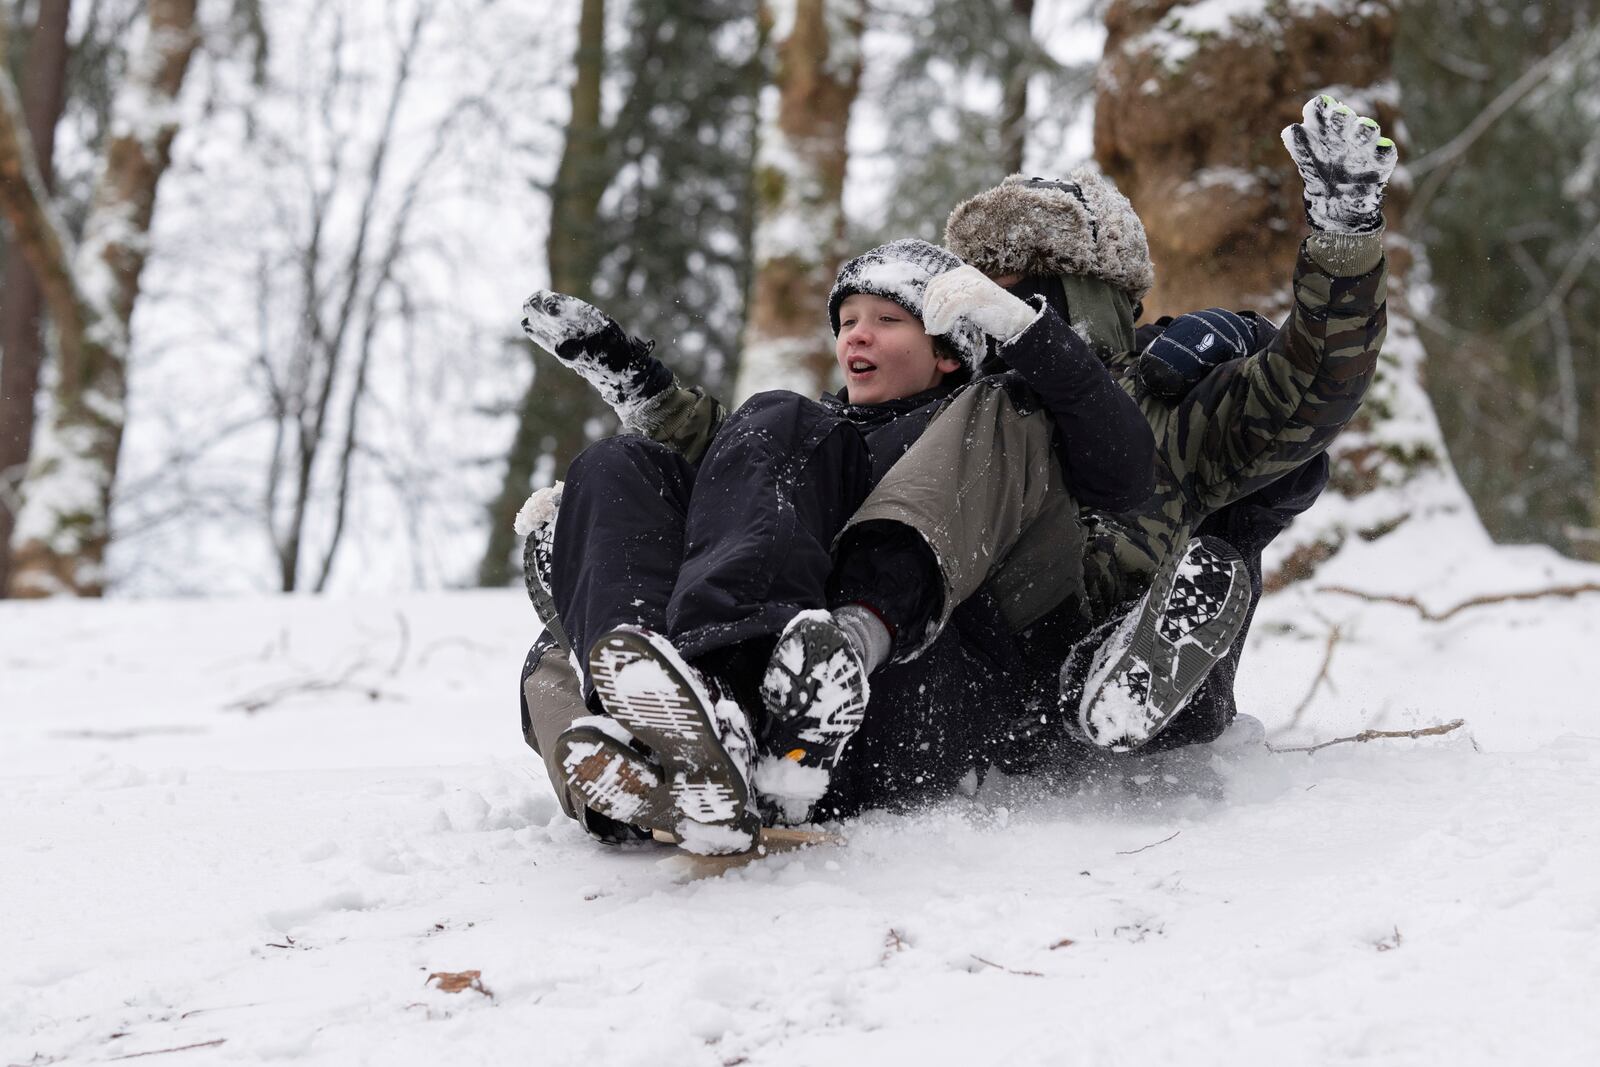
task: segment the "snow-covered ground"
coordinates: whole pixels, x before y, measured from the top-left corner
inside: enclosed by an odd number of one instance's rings
[[[696,881],[669,850],[608,851],[592,844],[560,814],[516,726],[515,677],[536,624],[516,593],[463,593],[363,599],[0,604],[0,1064],[94,1063],[171,1049],[161,1062],[740,1064],[894,1063],[1119,1064],[1588,1064],[1600,1061],[1600,838],[1600,726],[1595,721],[1600,595],[1482,607],[1433,623],[1411,610],[1314,590],[1325,583],[1416,596],[1438,609],[1473,595],[1596,581],[1600,574],[1537,549],[1491,549],[1465,524],[1422,523],[1345,552],[1311,583],[1263,605],[1241,694],[1276,746],[1466,719],[1449,735],[1333,746],[1308,756],[1248,744],[1178,773],[1180,787],[1214,771],[1226,797],[1138,798],[1111,784],[1071,793],[1002,782],[915,816],[878,815],[845,827],[849,844],[770,858],[721,878]],[[434,989],[429,974],[473,969],[491,995]],[[1326,684],[1289,726],[1327,658]]]

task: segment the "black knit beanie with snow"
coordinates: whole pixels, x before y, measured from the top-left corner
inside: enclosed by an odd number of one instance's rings
[[[895,240],[872,249],[849,261],[841,268],[828,298],[828,312],[832,333],[837,336],[840,329],[840,306],[847,297],[858,294],[877,296],[893,301],[920,320],[923,316],[923,301],[928,283],[936,276],[963,265],[960,259],[946,250],[918,239],[908,238]],[[986,336],[964,318],[958,318],[949,333],[940,335],[968,369],[975,369],[984,359],[987,349]]]

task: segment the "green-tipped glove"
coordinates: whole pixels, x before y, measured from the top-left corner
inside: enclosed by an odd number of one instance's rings
[[[1324,93],[1306,102],[1302,122],[1285,126],[1281,136],[1304,181],[1304,205],[1309,223],[1321,233],[1360,234],[1376,232],[1384,226],[1381,205],[1386,185],[1397,162],[1395,142],[1381,135],[1380,125]]]

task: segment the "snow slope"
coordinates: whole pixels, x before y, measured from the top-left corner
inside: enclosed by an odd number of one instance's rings
[[[1593,1063],[1600,1054],[1600,892],[1600,730],[1594,712],[1600,595],[1483,607],[1431,624],[1409,609],[1315,591],[1327,583],[1416,596],[1439,609],[1472,595],[1600,580],[1600,574],[1538,549],[1493,549],[1464,524],[1417,523],[1371,545],[1353,545],[1309,585],[1266,602],[1246,657],[1242,697],[1277,745],[1467,719],[1452,735],[1335,746],[1310,755],[1236,743],[1171,764],[1172,795],[1156,800],[1103,780],[1076,791],[1003,781],[915,816],[876,815],[846,827],[849,845],[768,859],[719,879],[696,881],[669,849],[602,850],[562,817],[516,727],[515,678],[535,623],[514,593],[457,593],[373,599],[0,604],[0,1064],[87,1063],[177,1048],[159,1062],[738,1064]],[[493,997],[426,986],[430,973],[473,969]],[[1287,728],[1323,663],[1336,624],[1326,678],[1295,727]],[[1222,801],[1195,796],[1211,778],[1223,783]]]

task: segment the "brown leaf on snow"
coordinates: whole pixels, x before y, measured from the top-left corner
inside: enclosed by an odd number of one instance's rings
[[[481,983],[481,970],[469,970],[461,972],[434,972],[429,974],[425,984],[434,983],[439,990],[451,993],[457,993],[467,990],[472,990],[492,998],[493,994]]]
[[[1064,938],[1049,946],[1050,950],[1056,950],[1068,947],[1075,944],[1075,940],[1071,938]]]

